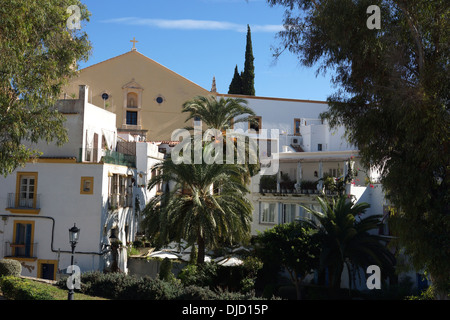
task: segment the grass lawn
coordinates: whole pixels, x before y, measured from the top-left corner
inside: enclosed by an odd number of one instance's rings
[[[68,298],[68,290],[61,289],[52,284],[26,279],[27,283],[28,281],[32,287],[37,289],[38,290],[44,290],[54,298],[54,300],[67,300]],[[78,293],[75,290],[74,296],[74,300],[109,300],[104,298],[99,297],[95,297]]]

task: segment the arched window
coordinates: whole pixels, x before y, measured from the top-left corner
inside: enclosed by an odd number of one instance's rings
[[[127,94],[127,107],[130,108],[137,108],[138,106],[137,102],[138,100],[138,95],[136,93],[132,92],[131,92]]]

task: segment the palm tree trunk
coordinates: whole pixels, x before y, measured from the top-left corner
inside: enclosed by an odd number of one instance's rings
[[[301,285],[300,287],[301,280],[297,279],[295,282],[296,292],[297,296],[297,300],[302,300],[301,289]]]
[[[205,260],[205,242],[203,236],[199,233],[198,237],[197,238],[198,250],[197,261],[197,265],[203,264]]]
[[[335,265],[337,266],[330,267],[329,270],[329,276],[330,292],[332,299],[335,299],[339,297],[339,292],[341,281],[341,277],[343,270],[343,266],[341,266]]]

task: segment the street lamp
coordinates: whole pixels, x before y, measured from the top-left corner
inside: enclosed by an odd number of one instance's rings
[[[69,229],[69,239],[71,246],[72,249],[71,262],[72,276],[74,272],[73,264],[74,254],[74,252],[75,248],[79,238],[79,235],[80,229],[76,227],[75,223],[73,227]],[[68,300],[73,300],[74,298],[74,293],[73,286],[69,287]]]
[[[112,258],[113,260],[111,266],[111,271],[113,272],[117,272],[118,270],[117,253],[118,255],[118,244],[119,244],[118,240],[119,240],[116,235],[116,229],[114,228],[112,229],[111,230],[111,234],[109,238],[110,241]]]

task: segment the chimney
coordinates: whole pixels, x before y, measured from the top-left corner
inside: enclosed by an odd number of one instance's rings
[[[88,97],[89,87],[86,85],[79,85],[79,100],[83,100],[85,105],[87,102],[88,104]]]

